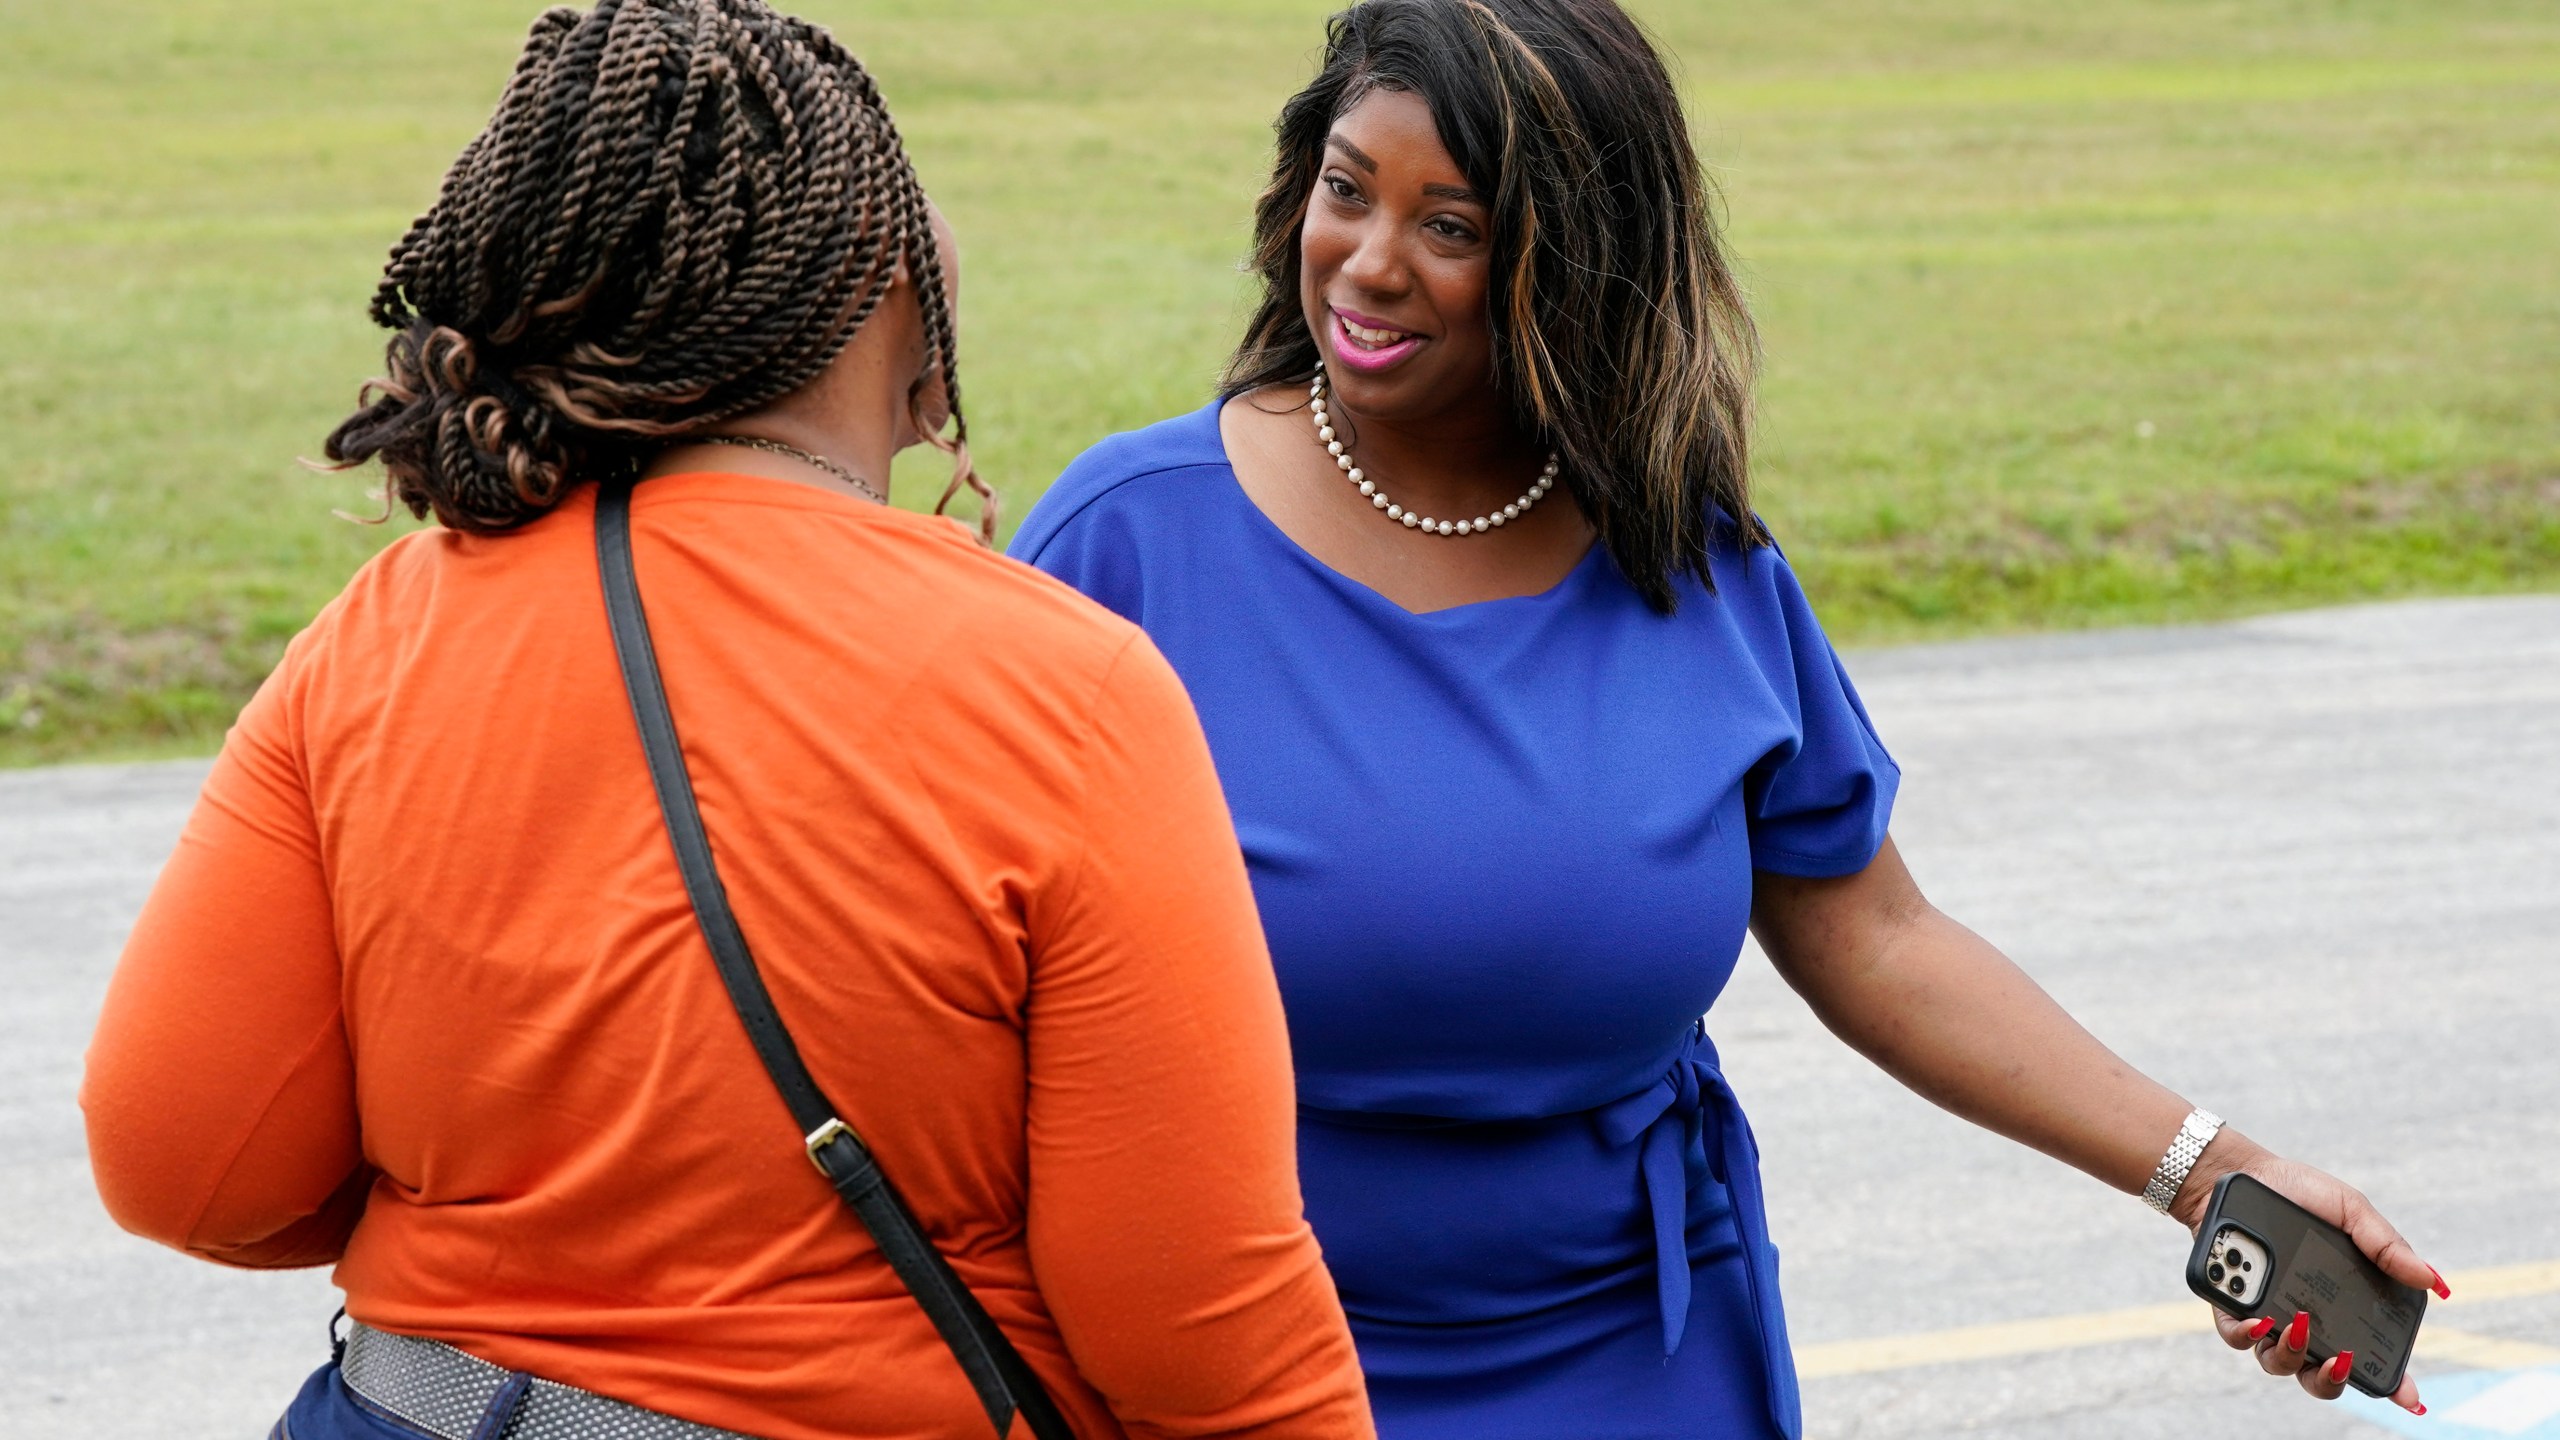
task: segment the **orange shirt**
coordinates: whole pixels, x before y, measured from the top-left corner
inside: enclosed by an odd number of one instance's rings
[[[511,536],[419,532],[387,548],[301,636],[239,719],[116,972],[82,1089],[100,1193],[128,1228],[228,1264],[336,1266],[355,1318],[701,1422],[785,1440],[986,1435],[985,1417],[937,1334],[812,1166],[722,991],[664,836],[605,625],[587,492]],[[1177,679],[1137,629],[938,522],[785,482],[705,472],[649,480],[634,497],[636,564],[684,748],[739,921],[814,1073],[1084,1435],[1364,1437],[1371,1433],[1352,1342],[1297,1197],[1290,1070],[1278,997],[1209,755]]]

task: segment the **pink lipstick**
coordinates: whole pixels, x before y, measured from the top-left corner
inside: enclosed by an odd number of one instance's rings
[[[1373,374],[1385,371],[1400,363],[1419,349],[1426,339],[1422,336],[1400,331],[1402,338],[1382,344],[1374,344],[1355,335],[1349,327],[1354,325],[1374,333],[1393,329],[1328,307],[1330,319],[1328,347],[1335,362],[1356,372]]]

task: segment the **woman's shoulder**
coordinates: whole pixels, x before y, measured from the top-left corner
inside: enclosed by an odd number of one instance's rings
[[[1726,655],[1737,645],[1776,681],[1786,681],[1805,658],[1806,647],[1827,651],[1828,640],[1812,600],[1787,550],[1767,525],[1754,516],[1747,525],[1719,511],[1710,532],[1705,576],[1690,570],[1675,577],[1674,628]]]
[[[1109,515],[1162,515],[1177,507],[1163,506],[1152,492],[1161,485],[1193,483],[1205,471],[1223,474],[1229,466],[1219,427],[1220,400],[1213,400],[1198,409],[1133,430],[1107,436],[1079,454],[1040,498],[1017,532],[1007,552],[1015,558],[1040,566],[1044,553],[1063,538]]]
[[[656,582],[670,593],[663,625],[682,625],[688,613],[714,614],[713,599],[787,589],[814,615],[864,614],[860,648],[883,664],[1034,691],[1082,690],[1108,669],[1137,633],[1132,625],[1074,590],[990,550],[956,519],[866,504],[786,481],[698,473],[653,479],[634,501],[641,543],[652,546],[680,534],[685,563],[667,568]],[[362,567],[294,647],[335,669],[376,670],[421,658],[412,634],[425,616],[454,643],[526,613],[572,613],[598,593],[592,533],[593,495],[582,489],[552,512],[503,535],[470,535],[432,526],[394,540]],[[767,621],[797,630],[787,615]],[[965,633],[965,646],[942,643]]]
[[[922,609],[911,617],[915,630],[930,630],[930,613],[948,613],[975,637],[969,646],[982,665],[1033,685],[1086,683],[1108,668],[1138,633],[1131,623],[1058,581],[984,546],[964,526],[947,518],[901,511],[879,511],[862,528],[879,550],[900,552],[898,560],[875,571],[907,571],[901,590],[922,600]]]
[[[1801,597],[1801,588],[1789,559],[1771,527],[1755,513],[1745,522],[1718,506],[1709,522],[1707,537],[1707,572],[1712,581],[1713,603],[1720,608],[1765,611],[1782,604],[1789,596]],[[1707,589],[1693,573],[1684,588]]]

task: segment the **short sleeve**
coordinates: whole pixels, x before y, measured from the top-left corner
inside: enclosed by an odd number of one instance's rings
[[[1038,544],[1024,543],[1032,528],[1027,521],[1008,554],[1052,576],[1134,623],[1143,623],[1143,591],[1138,558],[1141,548],[1108,510],[1090,510],[1041,537]],[[1035,509],[1033,520],[1043,518]]]
[[[1785,558],[1772,547],[1754,552],[1740,569],[1763,633],[1753,638],[1769,685],[1793,722],[1794,735],[1760,759],[1743,783],[1753,867],[1798,877],[1819,878],[1856,874],[1872,861],[1886,837],[1900,775]]]
[[[1108,436],[1076,457],[1037,502],[1008,547],[1008,556],[1045,572],[1134,623],[1147,627],[1141,557],[1152,549],[1140,531],[1146,507],[1129,504],[1124,486],[1149,477],[1215,462],[1221,452],[1215,448],[1217,401],[1202,410],[1137,431]]]

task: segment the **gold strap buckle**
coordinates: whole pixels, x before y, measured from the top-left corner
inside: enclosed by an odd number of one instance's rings
[[[819,1152],[839,1138],[850,1138],[860,1143],[860,1136],[850,1125],[838,1118],[830,1117],[827,1121],[804,1138],[804,1149],[813,1165],[824,1175],[830,1174],[818,1157]]]

